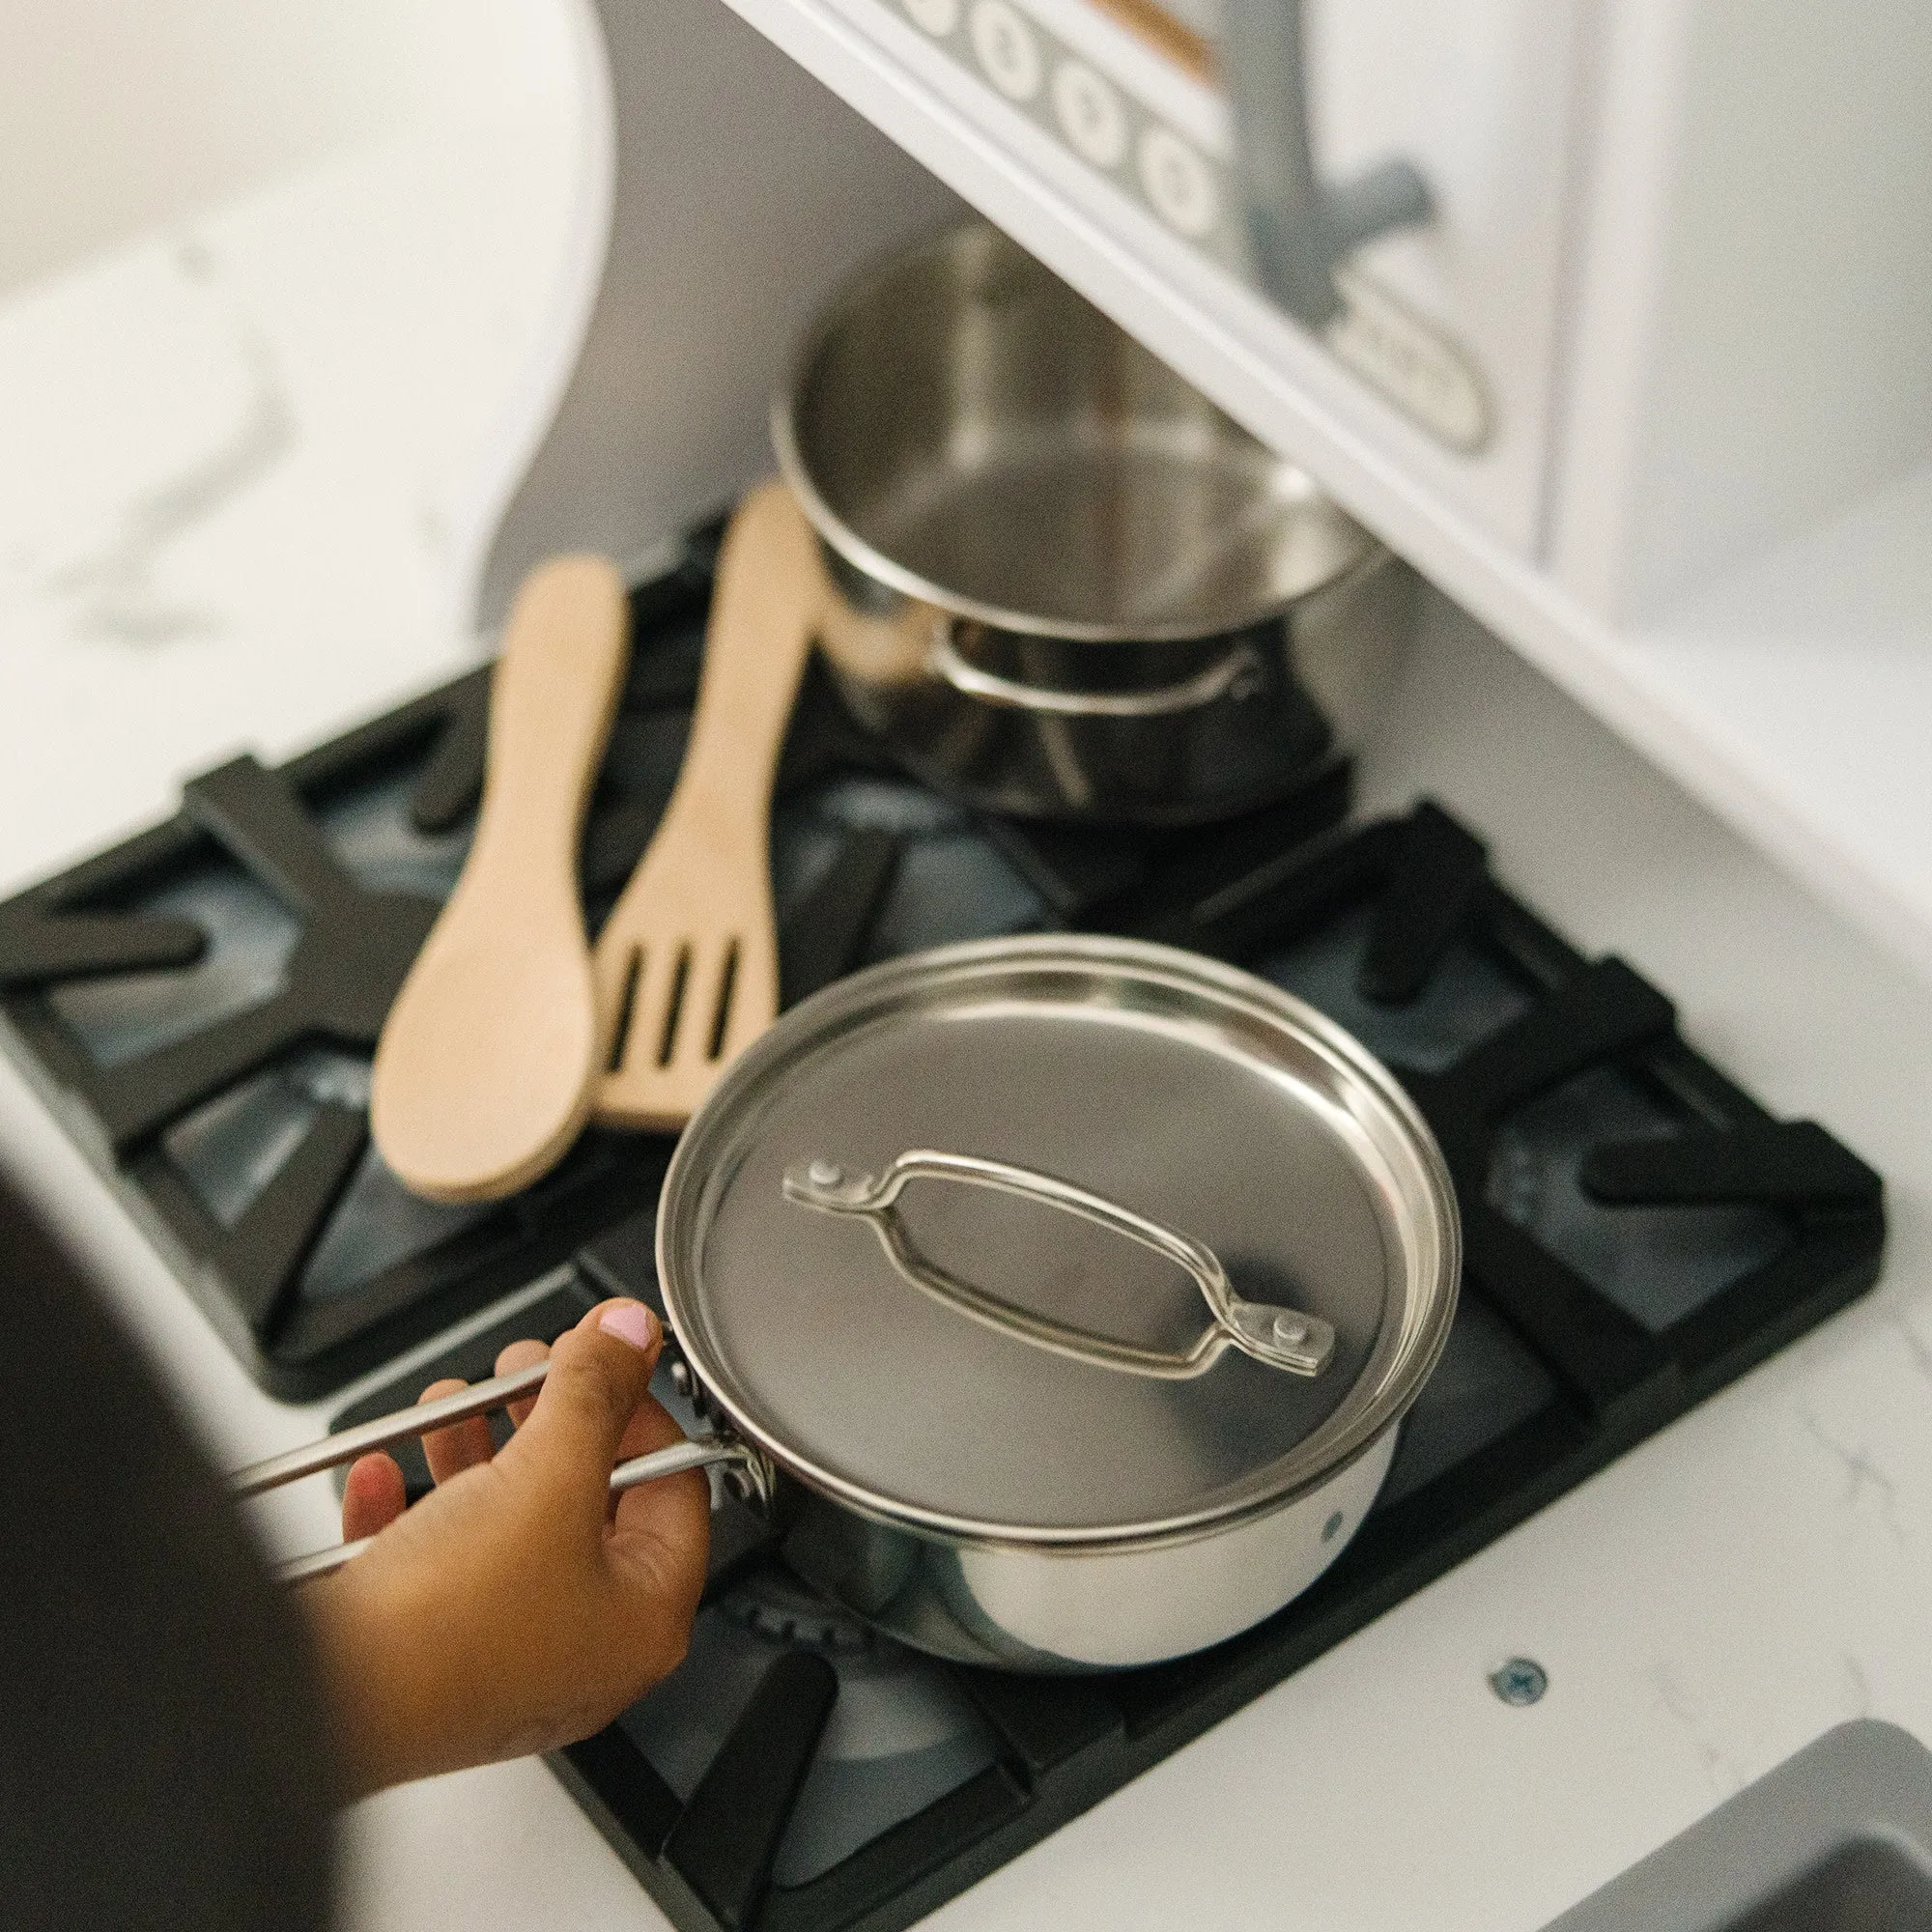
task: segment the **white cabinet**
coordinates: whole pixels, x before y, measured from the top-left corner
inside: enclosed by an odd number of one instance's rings
[[[597,174],[607,207],[608,244],[581,341],[557,341],[552,353],[568,375],[548,430],[500,518],[479,577],[476,612],[486,628],[500,619],[516,583],[534,560],[558,548],[599,549],[638,576],[655,567],[653,553],[771,469],[766,409],[802,331],[843,276],[868,256],[961,213],[944,185],[715,0],[598,0],[597,22],[608,63],[608,97],[583,117],[604,135]]]

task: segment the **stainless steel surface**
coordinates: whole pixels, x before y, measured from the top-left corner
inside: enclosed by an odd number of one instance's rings
[[[781,466],[822,540],[834,591],[820,639],[849,703],[938,782],[1001,810],[1088,818],[1202,819],[1277,795],[1357,733],[1402,635],[1403,614],[1387,554],[1296,469],[1261,443],[998,231],[975,222],[929,241],[848,288],[803,348],[790,386],[774,401],[773,435]],[[1304,658],[1360,658],[1335,677]],[[1320,600],[1321,637],[1303,638]]]
[[[938,674],[960,693],[1019,709],[1074,717],[1146,718],[1191,710],[1226,697],[1238,699],[1259,690],[1265,675],[1262,662],[1251,641],[1236,642],[1219,661],[1177,684],[1128,692],[1059,691],[999,676],[970,664],[962,655],[949,627],[935,633],[931,662]]]
[[[1245,1300],[1235,1293],[1219,1258],[1201,1241],[1060,1179],[1008,1163],[925,1150],[910,1150],[895,1156],[881,1177],[851,1175],[824,1158],[803,1162],[785,1172],[782,1187],[785,1199],[824,1211],[867,1217],[888,1256],[906,1281],[969,1318],[1078,1362],[1168,1379],[1188,1379],[1210,1371],[1230,1345],[1271,1367],[1310,1377],[1321,1374],[1332,1357],[1337,1337],[1331,1323],[1289,1307]],[[895,1209],[906,1183],[921,1179],[949,1179],[1052,1206],[1123,1236],[1179,1265],[1193,1280],[1208,1309],[1209,1322],[1186,1348],[1160,1350],[1138,1347],[1052,1320],[985,1292],[929,1261],[920,1250]]]
[[[1932,1925],[1932,1756],[1913,1735],[1888,1722],[1865,1719],[1841,1723],[1730,1798],[1695,1824],[1549,1923],[1545,1932],[1905,1932]]]
[[[1358,1460],[1277,1507],[1177,1542],[1064,1549],[943,1536],[880,1523],[801,1486],[782,1545],[786,1560],[801,1576],[900,1642],[970,1664],[1045,1674],[1145,1665],[1211,1646],[1265,1618],[1309,1587],[1344,1548],[1377,1498],[1396,1447],[1397,1429],[1392,1423]]]
[[[1453,1192],[1425,1126],[1388,1072],[1315,1010],[1237,970],[1171,949],[1092,935],[968,943],[869,969],[803,1004],[734,1071],[681,1142],[662,1196],[659,1242],[666,1303],[692,1370],[748,1434],[826,1492],[895,1522],[1045,1546],[1100,1545],[1184,1536],[1295,1493],[1366,1447],[1412,1397],[1448,1329],[1457,1262]],[[803,1217],[784,1199],[784,1174],[833,1149],[848,1171],[881,1172],[906,1148],[939,1144],[1053,1176],[1192,1236],[1222,1258],[1242,1298],[1293,1305],[1333,1326],[1333,1370],[1315,1379],[1285,1377],[1232,1350],[1208,1376],[1178,1380],[1120,1375],[1018,1342],[907,1288],[867,1226],[843,1216]],[[895,1209],[922,1254],[1046,1321],[1151,1350],[1187,1350],[1200,1334],[1200,1291],[1179,1265],[1064,1212],[978,1188],[916,1183]]]
[[[952,947],[858,974],[794,1009],[736,1065],[681,1140],[661,1200],[657,1262],[672,1327],[714,1406],[789,1479],[784,1551],[800,1572],[905,1642],[974,1662],[1049,1670],[1150,1662],[1217,1641],[1266,1614],[1314,1579],[1351,1536],[1388,1467],[1398,1421],[1440,1352],[1453,1314],[1461,1246],[1453,1193],[1438,1152],[1401,1089],[1364,1051],[1310,1009],[1236,970],[1168,949],[1108,939],[1054,936]],[[842,1163],[879,1173],[904,1149],[943,1139],[1062,1177],[1086,1200],[1195,1233],[1255,1299],[1305,1309],[1335,1330],[1332,1367],[1318,1378],[1282,1374],[1234,1348],[1195,1378],[1133,1375],[981,1320],[962,1321],[956,1297],[913,1293],[863,1216],[799,1217],[782,1179],[836,1146]],[[1164,1245],[1122,1242],[1119,1223],[981,1187],[914,1185],[894,1206],[924,1257],[961,1257],[983,1294],[1059,1329],[1162,1353],[1183,1352],[1201,1337],[1201,1288]]]
[[[782,468],[822,536],[865,575],[910,597],[997,629],[1092,643],[1179,641],[1236,632],[1275,615],[1367,554],[1374,541],[1296,468],[1267,448],[1001,232],[977,221],[956,228],[894,259],[838,298],[802,351],[791,388],[774,407],[774,433]]]
[[[231,1474],[230,1491],[239,1497],[250,1496],[354,1461],[364,1455],[475,1416],[489,1413],[538,1390],[548,1375],[549,1360],[485,1380],[433,1403],[417,1405],[267,1459]]]
[[[625,1461],[614,1467],[609,1483],[612,1496],[644,1483],[721,1464],[744,1475],[746,1493],[753,1500],[769,1500],[771,1482],[769,1466],[756,1450],[724,1435],[696,1438]],[[286,1584],[302,1582],[332,1574],[365,1552],[377,1539],[372,1536],[333,1546],[276,1565],[275,1576]]]
[[[1288,311],[1311,328],[1328,325],[1344,308],[1333,271],[1356,247],[1380,234],[1429,221],[1435,212],[1427,185],[1410,161],[1387,158],[1345,183],[1324,182],[1315,165],[1307,87],[1306,25],[1303,0],[1225,0],[1219,67],[1233,110],[1235,167],[1257,266],[1264,283]]]
[[[333,1546],[278,1563],[272,1572],[278,1581],[291,1586],[331,1575],[367,1551],[377,1539],[372,1536]]]

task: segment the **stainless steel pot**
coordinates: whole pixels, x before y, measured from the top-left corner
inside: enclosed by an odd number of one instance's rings
[[[1109,938],[1049,936],[951,947],[867,970],[801,1004],[737,1062],[679,1142],[660,1205],[657,1253],[661,1292],[688,1365],[731,1434],[759,1450],[776,1475],[786,1558],[804,1575],[879,1627],[922,1649],[972,1662],[1045,1672],[1144,1663],[1218,1642],[1271,1612],[1314,1580],[1353,1534],[1388,1469],[1400,1419],[1435,1364],[1453,1318],[1461,1257],[1457,1205],[1439,1151],[1403,1090],[1364,1049],[1311,1009],[1241,972],[1176,950]]]
[[[717,1435],[620,1464],[612,1488],[715,1463],[774,1518],[792,1566],[877,1627],[926,1652],[1013,1670],[1063,1671],[1147,1663],[1219,1642],[1272,1612],[1314,1580],[1349,1542],[1383,1482],[1404,1414],[1435,1363],[1452,1323],[1461,1262],[1457,1206],[1440,1151],[1400,1086],[1360,1045],[1310,1008],[1247,974],[1177,950],[1111,938],[1054,935],[953,946],[867,970],[800,1004],[737,1061],[679,1141],[659,1207],[656,1264],[671,1328]],[[532,1391],[542,1366],[242,1472],[243,1494]],[[333,1569],[355,1547],[291,1565],[293,1577]]]
[[[816,326],[772,412],[779,463],[818,533],[835,589],[821,639],[848,705],[933,782],[999,811],[1062,818],[1180,823],[1227,814],[1282,794],[1362,733],[1406,631],[1407,573],[1311,483],[994,228],[974,222],[930,241],[850,286]]]

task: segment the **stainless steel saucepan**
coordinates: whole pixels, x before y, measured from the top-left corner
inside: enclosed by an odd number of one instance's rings
[[[1400,1086],[1362,1047],[1310,1008],[1244,973],[1177,950],[1101,937],[1045,936],[954,946],[867,970],[802,1003],[735,1064],[679,1142],[659,1208],[657,1267],[670,1328],[721,1435],[621,1466],[612,1485],[722,1460],[772,1517],[786,1559],[806,1577],[894,1636],[936,1655],[1011,1669],[1056,1671],[1146,1663],[1218,1642],[1272,1612],[1314,1580],[1352,1536],[1384,1479],[1403,1416],[1438,1357],[1453,1317],[1461,1257],[1456,1201],[1438,1150]],[[535,1370],[395,1419],[410,1434],[531,1390]],[[376,1447],[373,1426],[240,1478],[248,1489]]]
[[[834,587],[820,639],[847,703],[931,781],[1000,811],[1062,818],[1180,823],[1224,815],[1284,793],[1359,733],[1386,688],[1406,625],[1408,576],[1294,466],[1267,448],[995,228],[975,221],[932,240],[855,282],[819,321],[772,412],[779,464],[817,531]]]

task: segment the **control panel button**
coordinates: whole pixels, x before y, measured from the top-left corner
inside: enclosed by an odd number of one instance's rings
[[[1056,116],[1068,144],[1085,159],[1096,167],[1111,169],[1123,159],[1129,143],[1126,114],[1113,86],[1084,63],[1069,60],[1059,66],[1053,76],[1051,94]]]
[[[1169,128],[1158,126],[1147,128],[1139,144],[1139,173],[1147,197],[1160,217],[1182,236],[1198,240],[1212,231],[1220,215],[1219,192],[1208,165],[1191,146]]]
[[[1043,78],[1041,54],[1032,27],[1008,0],[976,0],[969,17],[969,31],[974,50],[987,76],[1002,93],[1014,101],[1028,101],[1037,94]]]

